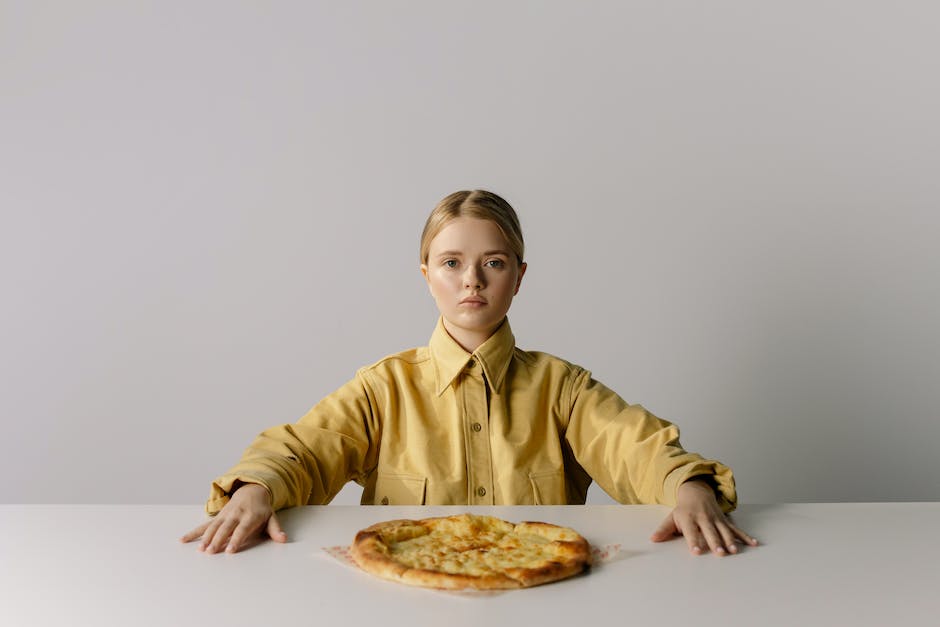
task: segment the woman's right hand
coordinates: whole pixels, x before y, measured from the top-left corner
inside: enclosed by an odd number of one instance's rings
[[[265,534],[277,542],[287,542],[287,537],[281,527],[272,507],[271,496],[267,489],[262,484],[242,484],[235,490],[229,501],[215,517],[192,530],[181,538],[181,542],[190,542],[202,537],[199,550],[210,554],[224,551],[234,553],[256,540],[263,538]]]

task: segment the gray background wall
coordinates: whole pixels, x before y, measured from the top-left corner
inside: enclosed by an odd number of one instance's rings
[[[424,218],[439,198],[456,189],[483,187],[499,192],[517,207],[527,236],[529,270],[510,316],[520,347],[550,351],[584,366],[626,398],[680,424],[686,447],[722,459],[735,469],[743,502],[940,499],[939,206],[940,10],[931,2],[233,2],[95,2],[0,1],[0,382],[0,502],[197,503],[260,429],[297,418],[366,363],[427,341],[438,314],[418,271],[417,244]]]

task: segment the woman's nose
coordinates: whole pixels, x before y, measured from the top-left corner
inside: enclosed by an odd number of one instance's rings
[[[475,265],[471,264],[465,273],[464,280],[465,287],[477,289],[483,287],[482,272]]]

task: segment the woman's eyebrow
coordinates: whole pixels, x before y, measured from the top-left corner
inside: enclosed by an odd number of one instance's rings
[[[459,256],[463,256],[463,252],[456,250],[450,250],[448,251],[443,251],[435,256],[438,258],[445,257]],[[483,256],[497,255],[509,256],[508,252],[501,250],[492,250],[483,252]]]

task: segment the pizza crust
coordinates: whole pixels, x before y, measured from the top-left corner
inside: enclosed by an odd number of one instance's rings
[[[529,587],[563,579],[587,570],[591,564],[591,549],[587,541],[572,529],[539,522],[511,523],[494,517],[464,514],[456,516],[380,522],[357,533],[350,550],[351,557],[364,570],[378,576],[410,585],[446,589],[471,589],[486,590]]]

